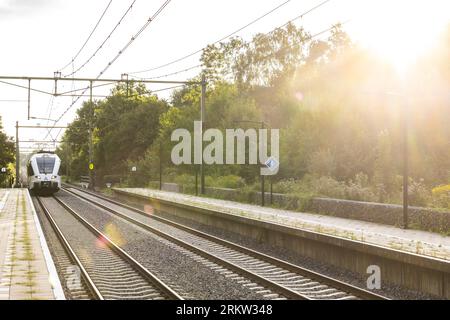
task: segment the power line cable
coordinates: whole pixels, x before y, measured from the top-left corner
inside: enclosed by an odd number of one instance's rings
[[[130,76],[133,78],[140,80],[151,80],[163,78],[170,76],[175,75],[189,71],[203,66],[202,64],[198,64],[198,65],[193,66],[182,70],[166,74],[152,77],[148,78],[146,78],[135,76]]]
[[[37,89],[31,88],[24,86],[20,85],[5,81],[1,80],[0,79],[0,83],[3,83],[12,86],[25,89],[36,92],[43,93],[41,94],[53,95],[52,93],[45,91]]]
[[[306,15],[318,9],[332,0],[325,0],[316,5],[299,15],[291,19],[282,25],[275,28],[264,34],[268,35],[280,29],[297,20],[302,18]],[[149,80],[167,77],[167,76],[174,75],[185,72],[198,67],[202,66],[201,64],[194,66],[178,71],[174,72],[164,75],[153,77],[148,78],[133,76],[131,77],[141,80]],[[198,53],[204,50],[206,47],[189,55],[183,57],[179,59],[174,60],[166,64],[150,69],[142,71],[130,73],[131,74],[141,73],[149,71],[156,70],[175,63],[185,59]],[[212,45],[216,44],[230,37],[240,31],[246,28],[243,27],[228,36],[221,39],[213,43]],[[280,6],[272,10],[274,10],[287,3],[282,3]],[[271,12],[267,12],[265,16],[269,14]],[[246,25],[249,26],[250,24]]]
[[[132,2],[120,19],[116,24],[112,30],[96,50],[87,60],[76,69],[70,73],[63,76],[66,77],[70,77],[76,74],[77,73],[87,65],[97,54],[104,46],[106,43],[111,37],[122,22],[132,9],[134,5],[137,0],[133,0]]]
[[[153,94],[159,92],[165,91],[182,87],[186,86],[184,85],[175,85],[177,86],[172,86],[164,88],[154,90],[150,90],[150,94]],[[62,128],[61,128],[56,136],[55,141],[59,136],[61,134]],[[113,123],[108,125],[107,127],[108,127],[123,119],[119,119]],[[134,94],[136,95],[131,95],[128,97],[133,97],[140,96],[140,94]],[[44,140],[48,137],[46,136],[43,140]],[[105,127],[106,128],[101,128],[103,129],[107,128]]]
[[[291,1],[292,0],[287,0],[280,4],[274,8],[243,26],[224,37],[212,43],[213,45],[218,43],[226,39],[247,28],[262,19],[279,9]],[[203,48],[200,49],[195,51],[189,54],[182,57],[169,62],[159,66],[144,70],[133,72],[128,73],[130,74],[137,74],[152,71],[163,68],[165,67],[186,59],[203,51],[205,49]],[[329,1],[331,0],[326,0]]]
[[[303,41],[302,41],[301,45],[304,45],[310,42],[319,36],[328,32],[334,29],[337,25],[342,26],[350,22],[351,20],[349,19],[344,22],[332,25],[332,26],[318,32],[312,35],[310,35]],[[270,53],[262,57],[261,58],[261,59],[265,59],[270,57],[270,56],[274,55],[274,53]],[[234,71],[232,70],[222,74],[224,75],[228,75],[232,73]],[[272,31],[266,34],[269,34],[277,29],[279,29],[277,28]],[[282,27],[278,27],[281,28],[284,26],[280,26]],[[284,27],[286,25],[285,23]]]
[[[90,88],[90,86],[86,87],[75,89],[68,91],[58,93],[57,97],[58,96],[63,96],[70,93],[74,93],[79,91],[86,90]],[[92,88],[96,88],[111,85],[115,83],[111,82],[108,82],[110,83],[105,83],[97,85],[93,85]]]
[[[130,40],[117,54],[99,74],[98,77],[99,77],[105,73],[109,68],[126,50],[140,35],[150,24],[153,20],[154,21],[157,17],[163,10],[171,1],[172,0],[166,0],[161,6],[147,21],[141,28]]]
[[[68,63],[62,68],[58,71],[61,71],[65,69],[69,66],[74,63],[74,62],[78,57],[89,41],[94,33],[101,22],[103,18],[108,10],[112,2],[112,0],[110,0],[99,19],[91,32],[88,37],[83,44],[76,54],[69,63]]]
[[[145,30],[149,26],[151,22],[155,20],[164,9],[172,0],[166,0],[151,17],[149,17],[145,24],[141,27],[137,33],[133,35],[129,42],[125,45],[107,65],[97,76],[95,79],[100,78],[112,65],[126,50]],[[90,87],[83,90],[80,96],[72,102],[69,106],[56,120],[53,126],[55,126],[64,116],[78,101],[81,97]],[[44,140],[49,136],[47,135]]]

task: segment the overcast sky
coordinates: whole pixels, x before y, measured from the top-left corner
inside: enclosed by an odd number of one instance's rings
[[[0,75],[33,76],[53,76],[53,72],[67,64],[81,47],[110,0],[63,0],[0,0]],[[282,0],[172,0],[162,13],[112,66],[103,77],[119,78],[121,74],[154,67],[197,50],[237,29],[283,2]],[[365,46],[398,52],[402,49],[393,47],[406,32],[410,33],[406,38],[411,44],[416,43],[418,38],[430,42],[450,20],[449,0],[378,0],[332,0],[295,23],[312,33],[318,32],[338,22],[351,21],[344,27],[353,38]],[[78,73],[77,77],[95,77],[162,4],[164,0],[137,0],[133,8],[104,47],[89,64]],[[27,120],[27,90],[15,88],[0,83],[0,111],[5,129],[10,136],[15,134],[15,121],[25,124],[47,123],[45,121]],[[238,34],[247,40],[257,32],[266,32],[286,22],[318,4],[321,0],[292,0],[280,9]],[[74,62],[75,69],[89,57],[106,37],[129,6],[133,0],[113,0],[103,20],[85,48]],[[71,102],[71,98],[56,98],[51,108],[49,96],[33,92],[31,104],[31,116],[57,119]],[[141,76],[156,76],[180,70],[198,64],[198,55],[165,68]],[[21,139],[43,139],[46,130],[25,130],[21,130]],[[81,105],[81,99],[59,124],[64,125],[73,120],[75,109]],[[33,82],[33,87],[49,91],[53,90],[53,83]],[[182,80],[194,75],[197,70],[169,77],[174,80]],[[69,82],[59,86],[59,90],[71,90],[73,85]],[[94,94],[108,94],[109,88],[95,89]],[[18,84],[27,85],[26,81],[14,81]],[[70,72],[72,66],[63,71]],[[155,89],[162,86],[150,86]],[[53,136],[59,131],[55,129]],[[394,26],[397,32],[392,32]],[[406,42],[402,45],[407,48]]]

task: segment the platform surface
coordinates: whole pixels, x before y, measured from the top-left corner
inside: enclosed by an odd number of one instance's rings
[[[43,234],[27,189],[0,189],[0,300],[44,300],[65,299],[57,273]]]
[[[172,201],[180,203],[218,211],[226,213],[289,226],[316,232],[369,243],[389,248],[450,261],[450,237],[435,233],[418,230],[407,230],[388,225],[316,214],[291,211],[229,201],[195,196],[143,188],[113,188],[118,190],[168,201]]]

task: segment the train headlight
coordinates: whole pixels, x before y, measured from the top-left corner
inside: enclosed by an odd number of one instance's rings
[[[41,179],[41,177],[39,176],[35,176],[36,179]]]
[[[52,179],[57,179],[57,176],[54,175],[53,174]]]

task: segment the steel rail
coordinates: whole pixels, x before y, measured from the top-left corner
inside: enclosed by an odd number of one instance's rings
[[[285,297],[297,300],[310,300],[311,298],[280,285],[272,281],[258,275],[233,263],[232,263],[221,258],[204,250],[194,246],[186,242],[154,228],[129,217],[105,206],[98,206],[113,213],[140,227],[188,250],[220,265],[225,267],[258,283],[272,289]],[[72,194],[76,196],[73,192]]]
[[[63,246],[64,249],[70,258],[77,266],[80,270],[80,272],[87,286],[89,291],[94,298],[98,300],[104,300],[104,298],[96,286],[86,270],[75,252],[67,240],[57,224],[46,207],[41,200],[40,197],[36,197],[38,204],[50,223],[55,233]]]
[[[140,214],[146,217],[169,225],[195,235],[237,251],[248,255],[287,270],[327,285],[331,287],[354,295],[358,298],[376,300],[386,300],[387,298],[377,294],[357,287],[338,280],[298,266],[279,259],[233,243],[180,224],[158,216],[150,216],[143,211],[133,207],[111,199],[77,188],[76,189],[108,202]],[[70,193],[94,204],[100,207],[148,230],[149,226],[126,215],[93,200],[82,196],[65,188],[63,189]]]
[[[117,254],[128,263],[146,279],[150,283],[156,287],[164,294],[170,299],[179,300],[185,300],[168,286],[164,283],[155,275],[148,270],[125,251],[108,238],[106,235],[101,232],[86,220],[82,217],[72,208],[57,197],[53,196],[56,201],[79,221],[89,230],[95,235],[105,241],[108,247]]]

